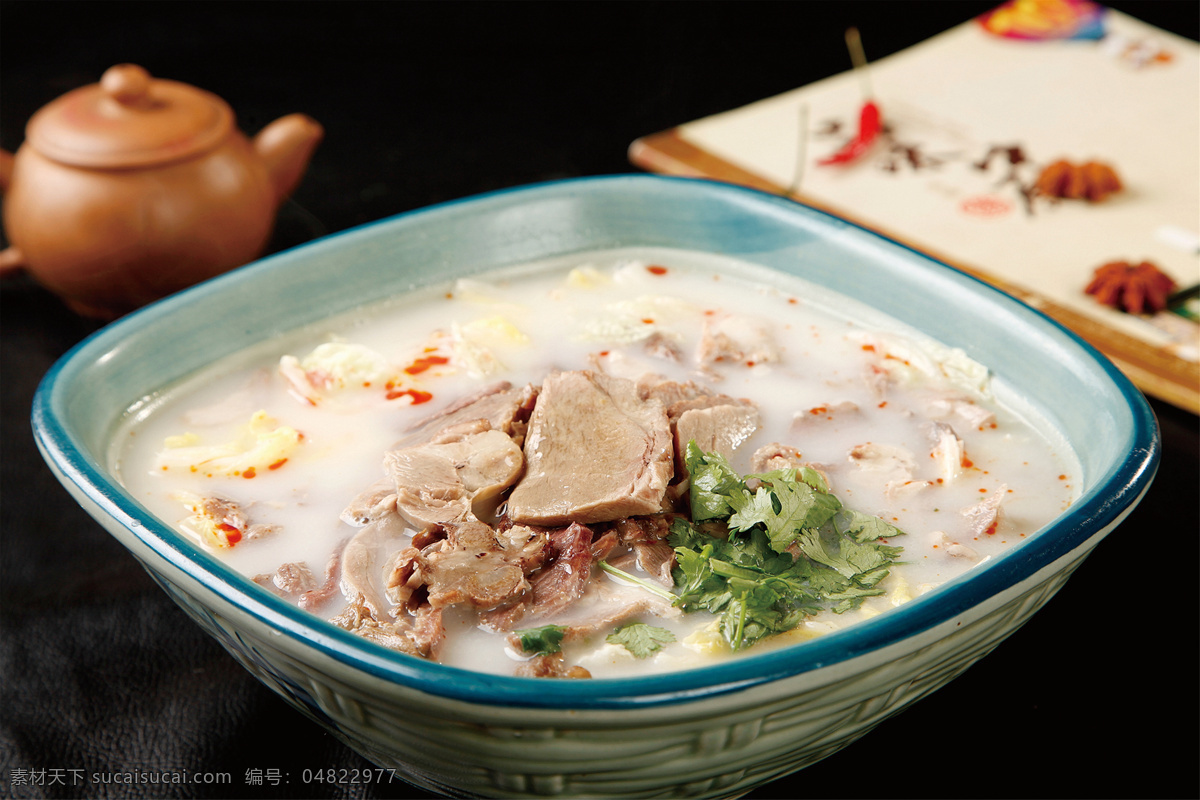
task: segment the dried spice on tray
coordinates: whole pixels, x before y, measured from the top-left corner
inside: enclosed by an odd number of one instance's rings
[[[1040,172],[1034,187],[1037,194],[1053,198],[1068,199],[1082,199],[1091,202],[1102,201],[1112,194],[1122,190],[1123,185],[1115,170],[1109,165],[1094,161],[1077,164],[1061,159],[1048,165]]]
[[[1084,291],[1095,296],[1098,302],[1134,314],[1157,312],[1167,308],[1169,295],[1176,287],[1176,282],[1148,260],[1135,265],[1127,261],[1113,261],[1096,268],[1093,279]]]

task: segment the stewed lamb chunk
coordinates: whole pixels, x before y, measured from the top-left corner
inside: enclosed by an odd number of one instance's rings
[[[642,400],[633,381],[585,370],[555,373],[544,381],[529,424],[525,442],[526,473],[507,501],[507,515],[517,523],[551,526],[610,521],[633,515],[655,513],[662,509],[666,488],[672,476],[674,455],[668,420],[660,400]]]
[[[362,595],[352,597],[347,609],[329,621],[334,624],[380,645],[422,658],[437,659],[446,634],[443,622],[442,611],[426,603],[421,605],[411,614],[403,614],[395,619],[377,619],[372,611],[362,603]]]
[[[591,528],[573,522],[567,527],[549,531],[549,537],[547,565],[529,577],[530,591],[514,604],[481,614],[481,620],[488,628],[498,631],[511,631],[520,624],[537,624],[538,620],[549,618],[571,605],[582,596],[591,577],[593,560],[591,549],[593,534]]]
[[[530,587],[521,564],[520,549],[515,547],[517,558],[510,560],[510,554],[491,527],[477,520],[446,525],[447,535],[445,539],[420,551],[417,560],[428,591],[428,602],[436,608],[459,605],[480,609],[489,609],[512,603],[526,594]]]
[[[636,567],[667,587],[674,586],[672,571],[675,564],[675,550],[666,542],[670,531],[670,518],[663,515],[648,517],[637,517],[620,520],[614,527],[619,544],[629,548],[629,556]],[[624,566],[624,559],[613,562],[618,566]]]

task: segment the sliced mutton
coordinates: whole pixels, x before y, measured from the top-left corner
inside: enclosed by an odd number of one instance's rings
[[[508,497],[506,515],[516,523],[544,526],[563,526],[575,522],[589,524],[662,511],[667,486],[673,475],[674,450],[668,419],[660,401],[641,399],[633,382],[589,370],[556,373],[544,381],[525,438],[526,473]]]

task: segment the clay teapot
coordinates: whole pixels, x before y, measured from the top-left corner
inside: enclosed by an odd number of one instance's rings
[[[251,140],[235,127],[233,111],[220,97],[187,84],[154,78],[138,65],[121,64],[106,70],[99,83],[78,88],[47,104],[28,121],[25,141],[14,155],[0,150],[0,187],[4,192],[3,220],[10,247],[0,253],[0,275],[24,269],[78,313],[108,320],[159,298],[253,260],[267,245],[279,206],[299,182],[324,131],[319,124],[303,114],[291,114],[269,124]]]

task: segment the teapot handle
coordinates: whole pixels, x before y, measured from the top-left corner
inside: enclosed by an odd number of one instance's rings
[[[25,267],[25,257],[17,247],[11,246],[0,252],[0,277],[4,277],[21,270]],[[11,183],[14,161],[14,155],[6,150],[0,148],[0,192],[6,193]]]

